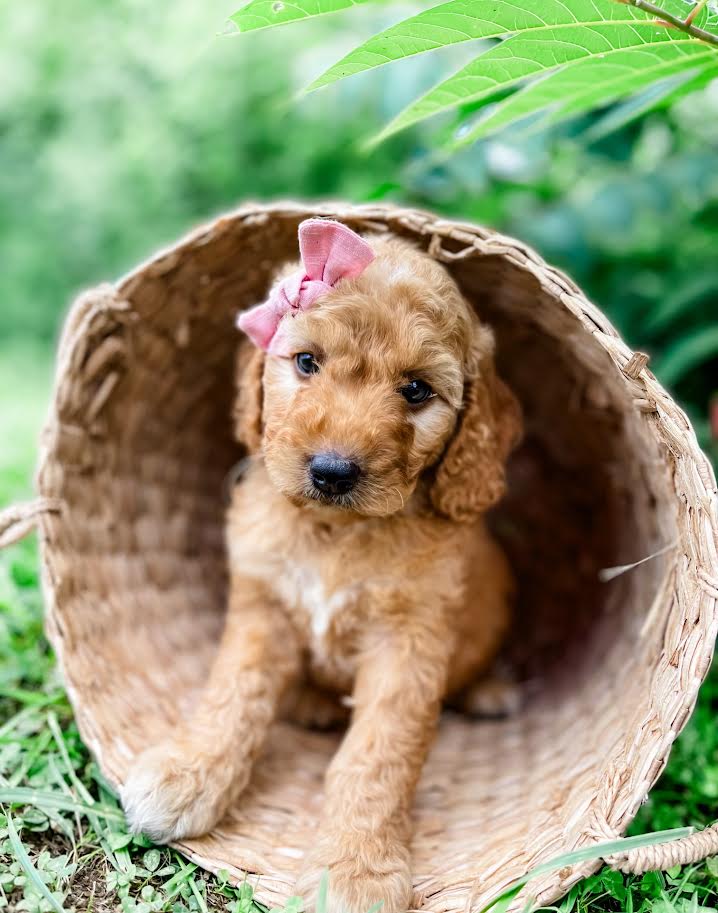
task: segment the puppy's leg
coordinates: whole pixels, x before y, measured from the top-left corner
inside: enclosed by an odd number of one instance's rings
[[[121,791],[121,799],[132,830],[143,832],[159,843],[205,833],[215,825],[248,782],[252,763],[259,753],[283,692],[298,670],[300,654],[294,630],[281,608],[256,581],[234,578],[231,584],[229,608],[225,629],[209,680],[190,718],[181,724],[167,741],[142,753],[136,760]]]
[[[383,901],[382,913],[404,913],[409,907],[412,891],[409,842],[411,834],[410,813],[416,784],[434,734],[446,681],[447,652],[445,639],[431,624],[404,617],[391,631],[382,631],[361,658],[354,693],[354,711],[351,726],[327,773],[323,825],[315,848],[307,858],[297,891],[312,910],[317,883],[323,869],[329,868],[329,913],[365,913],[373,903]]]

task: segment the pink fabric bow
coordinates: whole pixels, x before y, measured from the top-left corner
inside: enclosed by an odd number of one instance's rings
[[[338,222],[324,219],[307,219],[299,225],[299,244],[302,268],[279,282],[271,291],[267,301],[241,314],[238,319],[238,325],[256,345],[271,354],[286,357],[292,354],[288,349],[280,324],[285,315],[309,309],[318,298],[332,289],[340,279],[359,276],[376,256],[368,243],[346,226]]]

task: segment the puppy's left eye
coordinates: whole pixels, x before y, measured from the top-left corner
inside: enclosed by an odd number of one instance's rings
[[[296,354],[295,359],[295,363],[299,374],[307,376],[318,372],[319,366],[313,354],[306,352]]]
[[[429,384],[422,380],[416,379],[401,387],[399,391],[408,403],[412,405],[417,405],[423,403],[432,397],[436,395]]]

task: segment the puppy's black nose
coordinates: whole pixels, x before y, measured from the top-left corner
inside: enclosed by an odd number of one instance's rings
[[[314,487],[325,494],[346,494],[355,486],[360,473],[360,468],[356,463],[333,452],[315,454],[310,460],[309,469]]]

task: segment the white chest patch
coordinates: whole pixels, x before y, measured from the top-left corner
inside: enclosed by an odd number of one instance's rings
[[[327,593],[320,575],[312,567],[290,564],[277,581],[277,588],[280,596],[287,605],[304,612],[308,615],[313,639],[319,641],[326,636],[333,618],[346,604],[350,596],[350,590],[341,590],[331,594]]]

